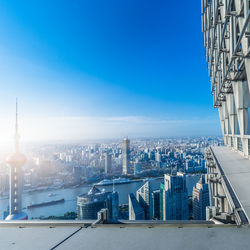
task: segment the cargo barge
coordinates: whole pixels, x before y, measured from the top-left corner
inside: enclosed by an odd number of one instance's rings
[[[27,209],[31,209],[33,208],[46,206],[53,205],[64,202],[66,201],[64,199],[60,199],[58,200],[57,200],[46,202],[34,204],[32,204],[28,206],[27,205]]]

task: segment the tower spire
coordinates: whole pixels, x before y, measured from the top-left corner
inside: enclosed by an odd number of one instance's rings
[[[15,130],[15,152],[17,153],[19,150],[19,142],[18,127],[18,100],[16,97],[16,115]]]
[[[10,183],[9,194],[9,214],[6,218],[6,220],[12,220],[27,219],[27,214],[23,212],[22,211],[22,193],[23,185],[22,181],[23,175],[22,166],[25,164],[26,160],[26,156],[19,152],[19,144],[18,123],[18,101],[16,97],[16,118],[15,125],[14,146],[14,154],[10,155],[7,159],[6,162],[7,160],[8,165],[10,165],[10,180],[9,185]]]

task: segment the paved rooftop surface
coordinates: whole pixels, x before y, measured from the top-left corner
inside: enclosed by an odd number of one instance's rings
[[[247,217],[249,221],[250,215],[250,160],[245,158],[238,153],[234,152],[226,147],[212,147],[212,149],[231,186]]]
[[[166,224],[153,225],[149,224],[111,225],[101,225],[82,227],[78,224],[71,223],[70,225],[64,224],[58,224],[52,221],[50,225],[32,226],[32,224],[20,224],[21,228],[16,225],[6,227],[0,224],[0,233],[1,237],[0,244],[0,249],[23,249],[27,250],[40,249],[72,249],[76,250],[80,249],[97,250],[150,250],[172,250],[189,249],[196,250],[238,249],[249,249],[250,243],[250,227],[246,226],[239,227],[232,225],[204,225]]]

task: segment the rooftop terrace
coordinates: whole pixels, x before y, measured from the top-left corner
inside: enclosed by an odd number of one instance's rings
[[[194,250],[203,249],[249,249],[250,241],[249,233],[250,229],[248,226],[225,225],[209,224],[186,223],[182,221],[161,223],[154,224],[145,222],[140,223],[118,224],[102,224],[91,226],[91,221],[78,221],[64,222],[52,221],[50,222],[27,222],[29,223],[18,222],[0,223],[0,230],[1,238],[0,245],[0,249],[75,249],[89,249],[102,250],[107,249],[112,250],[121,249],[128,250],[152,249],[156,250],[167,249],[190,249]]]
[[[236,205],[236,208],[241,209],[245,214],[249,223],[250,215],[250,160],[245,158],[238,153],[233,151],[226,147],[212,147],[212,150],[219,166],[221,174],[224,176],[225,182],[228,186],[232,197]]]

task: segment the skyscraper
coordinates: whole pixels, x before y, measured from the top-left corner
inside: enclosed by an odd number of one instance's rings
[[[24,220],[28,218],[27,214],[23,212],[22,211],[22,193],[23,185],[22,178],[23,180],[22,167],[26,161],[26,157],[22,154],[19,151],[19,144],[18,123],[18,105],[16,100],[16,117],[15,134],[14,153],[10,156],[8,157],[6,161],[7,163],[10,167],[10,176],[9,174],[10,179],[9,184],[10,184],[9,197],[9,214],[6,219],[7,220]]]
[[[78,166],[74,166],[73,169],[73,175],[75,183],[80,183],[81,181],[82,172],[82,168]]]
[[[136,195],[137,200],[142,207],[143,207],[145,214],[145,219],[150,220],[152,219],[153,210],[152,207],[152,191],[151,182],[149,181],[147,181],[142,187],[137,190]]]
[[[89,191],[87,194],[84,194],[77,197],[77,215],[78,219],[97,219],[97,213],[103,208],[108,208],[109,212],[109,218],[112,219],[116,220],[118,216],[119,197],[117,192],[109,192],[101,191],[97,188],[94,185]]]
[[[135,196],[133,193],[130,193],[128,197],[129,203],[129,220],[143,220],[145,219],[145,215],[143,207],[140,205]]]
[[[142,163],[141,162],[138,162],[134,163],[134,175],[137,175],[141,172],[142,168]]]
[[[155,156],[155,160],[158,162],[161,162],[161,156],[160,152],[156,152]]]
[[[160,220],[163,220],[164,216],[164,211],[165,205],[163,205],[164,199],[162,199],[166,196],[164,194],[165,192],[165,188],[164,183],[160,183]]]
[[[160,219],[160,190],[156,190],[152,192],[152,207],[153,213],[152,217],[155,219],[161,220]]]
[[[170,174],[172,175],[166,174],[164,176],[164,182],[165,190],[163,193],[163,219],[166,220],[187,220],[188,218],[188,194],[187,190],[186,185],[185,175],[181,173],[176,173],[178,174]]]
[[[130,140],[128,138],[124,138],[123,141],[123,165],[122,172],[125,176],[126,175],[129,173],[130,155]]]
[[[105,160],[105,174],[111,173],[112,171],[112,161],[111,154],[107,153],[104,154]]]
[[[204,175],[202,175],[199,181],[193,189],[193,218],[196,220],[206,220],[206,207],[210,205],[209,202],[209,192],[208,185],[205,181],[205,179]]]
[[[186,159],[186,170],[185,168],[186,172],[192,172],[194,170],[193,165],[193,160],[191,159]]]
[[[119,216],[119,197],[118,192],[115,191],[113,187],[113,191],[111,195],[112,196],[111,203],[112,201],[111,208],[112,220],[118,220]]]

